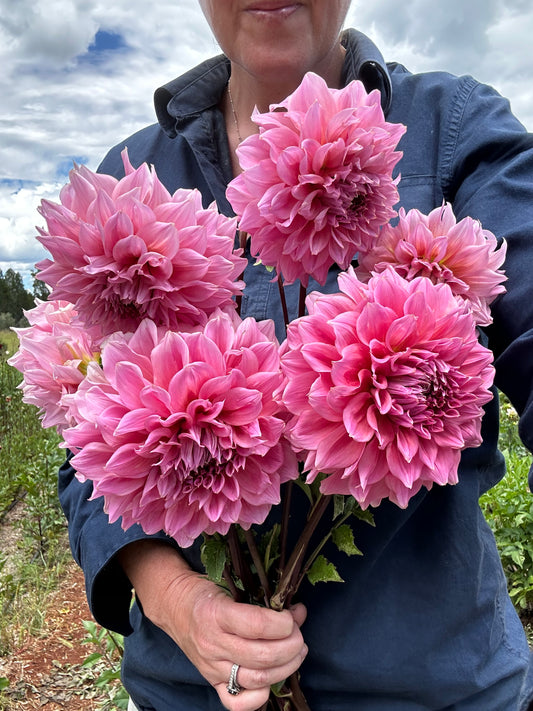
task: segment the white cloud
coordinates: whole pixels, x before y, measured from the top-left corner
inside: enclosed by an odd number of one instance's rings
[[[37,232],[36,227],[44,227],[45,223],[42,217],[38,214],[37,209],[42,199],[57,200],[61,183],[50,183],[23,185],[4,183],[0,185],[0,262],[18,261],[36,261],[44,256],[44,250],[36,239]]]
[[[378,0],[370,4],[355,0],[349,16],[352,23],[368,33],[381,48],[386,59],[402,62],[411,72],[443,70],[459,74],[471,74],[481,81],[488,83],[510,99],[514,110],[521,121],[533,131],[533,90],[531,86],[531,39],[533,28],[533,6],[529,0],[441,0],[430,2],[421,0],[399,3],[394,0]]]
[[[153,89],[219,51],[196,0],[159,0],[151,5],[133,0],[0,0],[0,46],[2,111],[0,115],[0,147],[3,157],[0,166],[0,181],[0,269],[3,264],[31,265],[43,255],[34,237],[34,226],[40,219],[35,209],[43,195],[55,199],[72,161],[84,162],[94,169],[110,146],[155,119],[152,104]],[[440,69],[471,74],[491,84],[509,97],[519,118],[533,130],[533,84],[530,79],[530,39],[533,34],[533,9],[529,0],[412,0],[400,4],[395,0],[353,1],[348,23],[373,36],[387,60],[398,60],[414,71]],[[98,31],[116,36],[122,49],[100,53],[90,50]]]

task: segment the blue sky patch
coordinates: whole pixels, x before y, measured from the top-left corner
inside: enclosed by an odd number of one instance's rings
[[[74,156],[63,159],[59,162],[56,167],[56,171],[55,178],[58,180],[66,180],[71,169],[73,169],[75,163],[78,165],[87,164],[89,160],[87,156]]]
[[[78,64],[89,64],[96,65],[106,61],[110,55],[117,52],[122,53],[129,51],[130,49],[122,34],[115,32],[102,30],[98,30],[86,53],[78,57]]]

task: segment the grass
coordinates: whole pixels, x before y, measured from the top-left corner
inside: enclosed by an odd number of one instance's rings
[[[0,524],[22,501],[24,515],[16,517],[10,527],[14,529],[8,552],[4,548],[0,554],[0,656],[7,655],[21,643],[26,636],[37,634],[44,626],[49,596],[60,584],[71,556],[66,538],[66,522],[57,497],[57,471],[64,459],[64,451],[59,448],[59,436],[52,430],[44,430],[41,426],[36,408],[22,402],[22,392],[16,388],[21,380],[20,374],[6,362],[17,347],[17,336],[11,331],[0,331],[0,473]],[[97,648],[84,662],[91,681],[100,691],[104,700],[99,705],[100,711],[114,711],[127,708],[127,695],[119,681],[121,650],[121,638],[100,628],[92,621],[83,622],[86,633],[85,643]],[[9,690],[9,679],[0,677],[0,710],[4,708],[3,690]],[[5,698],[6,708],[11,708],[9,698]]]
[[[6,654],[24,633],[32,633],[42,625],[46,599],[61,577],[63,566],[68,557],[64,542],[66,526],[57,497],[57,469],[65,455],[58,448],[59,439],[56,433],[41,428],[35,408],[24,404],[17,386],[21,378],[17,371],[8,365],[6,360],[15,350],[17,343],[15,333],[0,330],[0,443],[0,524],[18,503],[24,500],[24,516],[17,517],[13,524],[15,531],[9,546],[5,542],[0,557],[0,654]]]

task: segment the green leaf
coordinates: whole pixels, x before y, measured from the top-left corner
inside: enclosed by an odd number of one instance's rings
[[[282,681],[275,684],[271,685],[271,690],[275,697],[279,698],[283,698],[290,697],[291,693],[286,691],[284,693],[283,688],[287,680]]]
[[[103,656],[102,654],[98,652],[94,652],[85,658],[83,662],[82,661],[82,666],[87,667],[93,666],[95,663],[101,660]]]
[[[217,583],[221,582],[227,558],[226,545],[225,540],[218,536],[205,536],[201,549],[201,558],[208,576],[210,580]]]
[[[0,677],[0,691],[4,690],[4,689],[8,688],[9,684],[10,684],[9,679],[8,679],[4,677]]]
[[[333,520],[334,520],[344,514],[345,508],[345,499],[344,495],[333,495],[333,501],[334,507]]]
[[[348,524],[344,524],[333,530],[332,535],[332,540],[340,551],[343,552],[349,556],[356,555],[362,555],[361,551],[355,544],[353,531]]]
[[[355,517],[360,520],[367,523],[372,526],[376,526],[375,525],[374,517],[371,511],[367,509],[363,510],[357,505],[352,512]]]
[[[310,582],[314,585],[318,582],[344,582],[334,565],[326,559],[323,555],[319,555],[316,559],[307,573],[307,576]]]

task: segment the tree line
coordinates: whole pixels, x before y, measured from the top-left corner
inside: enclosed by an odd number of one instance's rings
[[[24,310],[30,310],[35,304],[35,298],[46,300],[49,293],[45,284],[33,276],[33,282],[32,291],[28,291],[25,286],[21,274],[10,268],[3,272],[0,268],[0,330],[6,329],[15,326],[19,327],[28,325],[24,315]]]

